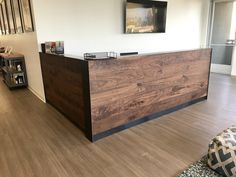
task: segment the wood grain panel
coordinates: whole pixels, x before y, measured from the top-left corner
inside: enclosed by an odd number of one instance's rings
[[[81,128],[85,131],[85,119],[88,118],[86,114],[85,104],[85,96],[88,96],[84,92],[84,77],[89,74],[84,72],[86,67],[87,67],[87,63],[85,61],[73,59],[61,56],[40,53],[44,86],[45,88],[46,100],[64,114],[72,121]]]
[[[211,57],[211,49],[203,49],[197,50],[162,54],[158,54],[128,57],[124,57],[116,60],[94,61],[89,61],[90,88],[91,100],[92,130],[94,135],[125,124],[131,121],[136,120],[148,115],[175,107],[179,105],[193,100],[207,96],[209,79],[209,68]]]

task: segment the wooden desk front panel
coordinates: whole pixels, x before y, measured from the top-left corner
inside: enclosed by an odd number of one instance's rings
[[[131,121],[139,119],[151,114],[172,108],[184,103],[207,96],[208,92],[210,62],[211,60],[211,48],[191,51],[143,56],[128,57],[115,60],[97,61],[89,61],[90,88],[91,104],[92,134],[95,135],[119,126],[127,124]]]

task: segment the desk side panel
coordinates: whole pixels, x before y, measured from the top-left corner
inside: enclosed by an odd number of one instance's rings
[[[85,131],[86,127],[86,117],[87,113],[86,112],[85,93],[87,93],[84,86],[85,84],[85,79],[88,78],[88,70],[86,74],[87,63],[84,61],[68,58],[61,56],[46,54],[41,53],[40,55],[42,71],[44,85],[46,97],[46,101],[52,105],[83,130]]]

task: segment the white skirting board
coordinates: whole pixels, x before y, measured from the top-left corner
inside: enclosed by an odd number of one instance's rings
[[[45,103],[46,103],[46,99],[41,96],[33,89],[29,86],[28,85],[28,89],[36,96],[42,101]]]
[[[231,74],[232,76],[236,76],[236,60],[234,59],[232,63],[232,70]]]
[[[232,70],[232,66],[228,65],[213,64],[211,64],[211,72],[215,73],[224,74],[231,75]]]
[[[236,70],[233,70],[231,74],[232,76],[236,76]]]

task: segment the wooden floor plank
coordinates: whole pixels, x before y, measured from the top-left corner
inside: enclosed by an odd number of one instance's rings
[[[208,100],[184,109],[121,132],[94,143],[89,142],[80,130],[70,122],[62,115],[49,105],[45,104],[38,99],[29,91],[25,89],[9,91],[3,83],[0,83],[0,177],[111,177],[174,177],[192,163],[200,158],[207,153],[207,147],[210,139],[224,129],[236,123],[236,78],[223,75],[211,74],[210,96]]]

